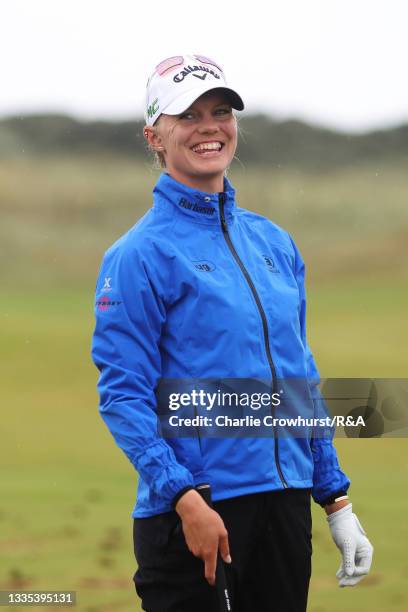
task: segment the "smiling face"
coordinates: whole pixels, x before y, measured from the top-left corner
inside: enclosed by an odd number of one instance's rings
[[[210,193],[223,191],[223,180],[225,171],[231,162],[237,146],[237,127],[236,120],[227,96],[221,92],[211,90],[198,98],[186,111],[179,115],[161,115],[159,121],[154,126],[145,128],[145,135],[152,149],[163,154],[166,164],[167,171],[174,179],[191,187]]]

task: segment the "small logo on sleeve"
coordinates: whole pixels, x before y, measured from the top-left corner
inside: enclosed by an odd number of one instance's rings
[[[264,255],[266,254],[262,255],[263,258],[267,268],[270,272],[275,273],[280,273],[280,270],[277,268],[273,259],[270,255]]]
[[[120,305],[122,301],[113,300],[108,297],[108,296],[105,295],[97,299],[95,304],[99,311],[106,311],[113,307]]]
[[[105,277],[104,282],[104,284],[102,288],[102,291],[106,292],[112,290],[111,282],[112,278],[110,277]]]

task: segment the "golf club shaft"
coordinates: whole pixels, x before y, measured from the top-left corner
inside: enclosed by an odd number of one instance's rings
[[[232,608],[227,583],[224,562],[221,557],[219,551],[217,551],[216,576],[216,587],[218,595],[219,607],[220,612],[232,612]],[[196,489],[210,507],[212,507],[211,489],[209,484],[201,484],[196,487]]]

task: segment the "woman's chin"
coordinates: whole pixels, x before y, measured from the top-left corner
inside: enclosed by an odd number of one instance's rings
[[[218,153],[218,156],[209,156],[198,158],[193,158],[191,161],[191,165],[198,171],[205,173],[209,172],[214,173],[218,172],[223,173],[229,165],[229,161],[226,156]],[[199,154],[195,154],[196,156]]]

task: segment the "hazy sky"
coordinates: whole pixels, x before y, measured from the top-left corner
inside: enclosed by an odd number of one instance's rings
[[[0,115],[46,111],[70,113],[83,118],[132,118],[143,113],[144,93],[147,76],[159,61],[172,55],[193,52],[213,57],[223,66],[230,84],[236,87],[245,101],[247,112],[264,111],[278,118],[296,117],[320,124],[351,130],[361,130],[392,125],[408,121],[407,44],[408,0],[396,0],[249,0],[241,6],[237,1],[205,0],[201,2],[151,0],[143,2],[135,0],[3,0],[0,6]]]

